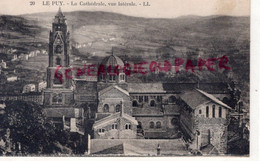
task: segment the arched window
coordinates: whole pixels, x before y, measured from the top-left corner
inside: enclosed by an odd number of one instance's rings
[[[105,129],[98,129],[98,133],[104,133],[105,131]]]
[[[111,81],[115,81],[116,80],[116,76],[114,75],[109,75],[109,80]]]
[[[103,108],[103,112],[109,112],[109,105],[107,104],[105,104]]]
[[[120,79],[120,81],[124,81],[125,79],[125,74],[123,73],[121,73],[119,77]]]
[[[148,96],[144,96],[144,101],[147,102],[148,102]]]
[[[176,97],[175,96],[171,96],[168,98],[168,102],[171,103],[175,103],[176,101]]]
[[[143,101],[143,96],[139,96],[139,103],[142,103]]]
[[[53,104],[62,104],[62,94],[61,93],[59,94],[54,93],[53,96],[52,100]]]
[[[62,52],[62,47],[59,45],[57,45],[55,49],[55,51],[58,55],[59,54]]]
[[[173,126],[177,125],[178,123],[178,119],[176,118],[172,118],[171,123]]]
[[[116,105],[116,109],[115,110],[116,112],[120,112],[121,111],[121,107],[118,103],[118,105]]]
[[[155,101],[153,100],[151,100],[150,105],[152,107],[156,106],[155,105]]]
[[[150,128],[154,128],[154,122],[150,122]]]
[[[162,122],[158,121],[156,123],[156,128],[161,128],[161,123]]]
[[[104,74],[100,74],[99,77],[100,81],[103,81],[104,79]]]
[[[162,96],[157,96],[157,101],[160,102],[161,102],[162,98]]]
[[[125,129],[128,129],[126,130],[131,129],[131,125],[132,124],[128,123],[126,124],[125,125]]]
[[[137,107],[138,105],[136,100],[135,99],[132,103],[133,108],[134,107]]]
[[[62,78],[62,74],[59,70],[56,77],[56,73],[54,76],[54,78],[53,83],[58,85],[61,84],[62,84],[62,79],[58,79],[61,78]]]
[[[212,117],[215,118],[215,105],[212,105]]]
[[[222,107],[219,107],[219,116],[221,119],[222,115]]]
[[[202,114],[202,110],[200,108],[199,110],[199,114]]]
[[[209,117],[209,106],[206,106],[206,117]]]
[[[117,124],[112,124],[112,129],[117,129]]]
[[[61,60],[58,56],[56,59],[56,65],[61,65]]]

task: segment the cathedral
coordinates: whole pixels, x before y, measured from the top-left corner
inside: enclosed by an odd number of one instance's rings
[[[82,78],[68,79],[64,77],[58,80],[57,75],[65,75],[66,69],[71,69],[70,60],[70,37],[63,13],[59,10],[53,21],[49,37],[49,64],[47,68],[47,89],[43,92],[44,98],[44,109],[48,118],[62,128],[84,135],[90,134],[92,139],[116,140],[133,139],[174,139],[182,137],[190,143],[190,147],[194,149],[201,149],[211,144],[220,153],[226,153],[227,147],[227,134],[228,116],[231,108],[221,101],[225,97],[229,97],[227,92],[221,89],[217,89],[220,85],[203,84],[198,89],[196,84],[166,83],[128,83],[126,74],[122,72],[115,75],[111,75],[107,72],[98,76],[96,80],[90,80]],[[124,62],[112,52],[112,54],[102,60],[102,64],[106,67],[110,66],[114,69],[117,65],[124,66]],[[56,72],[57,66],[62,66],[58,73]],[[221,87],[225,88],[223,84]]]

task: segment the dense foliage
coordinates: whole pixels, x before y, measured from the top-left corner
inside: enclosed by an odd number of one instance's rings
[[[64,149],[63,145],[66,145],[68,141],[69,133],[61,129],[55,127],[51,122],[47,121],[46,117],[45,117],[43,112],[42,107],[35,103],[30,102],[16,101],[7,101],[6,104],[5,113],[1,117],[1,121],[0,128],[5,130],[2,130],[1,137],[6,141],[10,140],[8,144],[12,145],[11,148],[12,154],[15,155],[19,153],[24,155],[29,154],[54,154],[63,153]]]

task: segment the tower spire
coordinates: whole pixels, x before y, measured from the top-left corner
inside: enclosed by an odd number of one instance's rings
[[[112,55],[114,55],[114,47],[112,47]]]
[[[59,7],[59,9],[55,17],[54,22],[55,23],[59,24],[60,23],[65,23],[65,19],[66,20],[64,15],[63,14],[61,10],[61,7]]]
[[[61,8],[60,6],[56,16],[59,17],[64,17],[64,16],[62,12]]]

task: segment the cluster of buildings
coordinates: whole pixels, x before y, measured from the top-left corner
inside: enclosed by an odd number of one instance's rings
[[[43,82],[40,82],[36,84],[30,83],[31,84],[26,84],[23,88],[23,89],[22,93],[26,93],[37,92],[42,92],[47,86],[47,82],[45,81],[41,81]]]
[[[18,55],[19,54],[14,54],[13,57],[12,61],[23,60],[30,60],[28,59],[39,55],[40,54],[42,54],[47,55],[47,51],[45,50],[36,50],[34,51],[30,51],[29,53],[25,54],[26,53],[21,53]]]
[[[80,135],[82,137],[88,136],[88,154],[114,154],[113,151],[121,147],[130,153],[123,153],[128,155],[153,154],[156,148],[157,154],[161,152],[166,155],[186,155],[188,151],[197,151],[203,154],[226,154],[228,141],[228,127],[232,113],[232,109],[222,101],[230,98],[230,94],[226,83],[173,83],[169,82],[165,83],[160,82],[156,83],[132,83],[128,82],[128,78],[122,70],[116,75],[110,75],[108,70],[96,77],[77,77],[77,71],[72,72],[72,79],[67,79],[64,76],[62,81],[54,76],[58,65],[63,67],[56,73],[65,75],[67,69],[71,69],[70,61],[70,34],[67,30],[64,14],[59,10],[52,24],[52,29],[49,36],[49,63],[47,69],[47,77],[46,81],[35,83],[26,84],[23,88],[22,94],[13,96],[11,95],[0,96],[0,113],[3,112],[4,106],[3,101],[10,100],[20,100],[37,102],[43,106],[47,118],[51,120],[59,127]],[[113,69],[118,65],[122,67],[127,63],[115,55],[112,50],[112,55],[105,57],[101,62],[107,70],[109,66]],[[14,60],[32,57],[40,53],[47,54],[46,50],[38,50],[22,55],[13,58]],[[6,62],[2,61],[0,64],[1,68],[6,69]],[[75,62],[81,60],[80,57],[74,57]],[[18,79],[10,77],[8,81],[14,81]],[[160,72],[157,67],[156,74]],[[241,118],[238,113],[237,117]],[[170,72],[166,74],[174,74]]]
[[[7,54],[11,61],[25,60],[29,60],[29,58],[34,57],[40,54],[47,55],[47,50],[42,49],[40,50],[34,50],[27,53],[20,53],[17,49],[9,48],[11,49],[3,48],[1,50],[0,48],[0,52],[3,53]]]
[[[81,79],[68,79],[64,78],[61,82],[55,75],[56,67],[60,65],[64,67],[57,74],[65,74],[66,69],[70,69],[69,33],[65,22],[65,18],[60,9],[53,22],[49,40],[49,64],[47,68],[47,87],[43,92],[43,105],[46,116],[56,124],[64,128],[82,135],[90,135],[92,144],[99,148],[94,151],[103,151],[102,147],[97,144],[113,144],[118,141],[123,142],[139,139],[145,140],[156,139],[183,139],[190,149],[200,150],[206,149],[217,154],[223,154],[227,153],[227,130],[229,115],[231,108],[227,105],[220,101],[229,97],[225,83],[205,84],[200,84],[199,89],[197,84],[191,83],[128,83],[126,74],[122,71],[117,75],[109,75],[107,71],[103,74],[99,75],[97,79],[93,80]],[[123,66],[125,62],[113,54],[104,59],[102,63],[106,68],[111,65],[112,69],[118,65]],[[137,147],[142,146],[140,140],[140,144],[131,145]]]
[[[0,83],[7,82],[13,82],[18,80],[19,79],[16,73],[16,70],[8,69],[6,66],[6,61],[5,63],[2,59],[2,63],[0,63],[0,77],[1,75],[0,79]]]
[[[8,60],[13,61],[26,60],[30,60],[28,59],[36,56],[40,54],[44,54],[47,55],[47,50],[36,50],[32,51],[27,54],[21,53],[17,54],[17,49],[10,48],[12,49],[4,50],[3,49],[1,50],[3,53],[7,53],[7,60],[3,60],[3,58],[0,63],[0,73],[3,77],[3,73],[6,79],[5,81],[9,82],[13,82],[18,80],[19,79],[15,72],[9,71],[13,69],[8,69],[7,62],[8,64]]]

